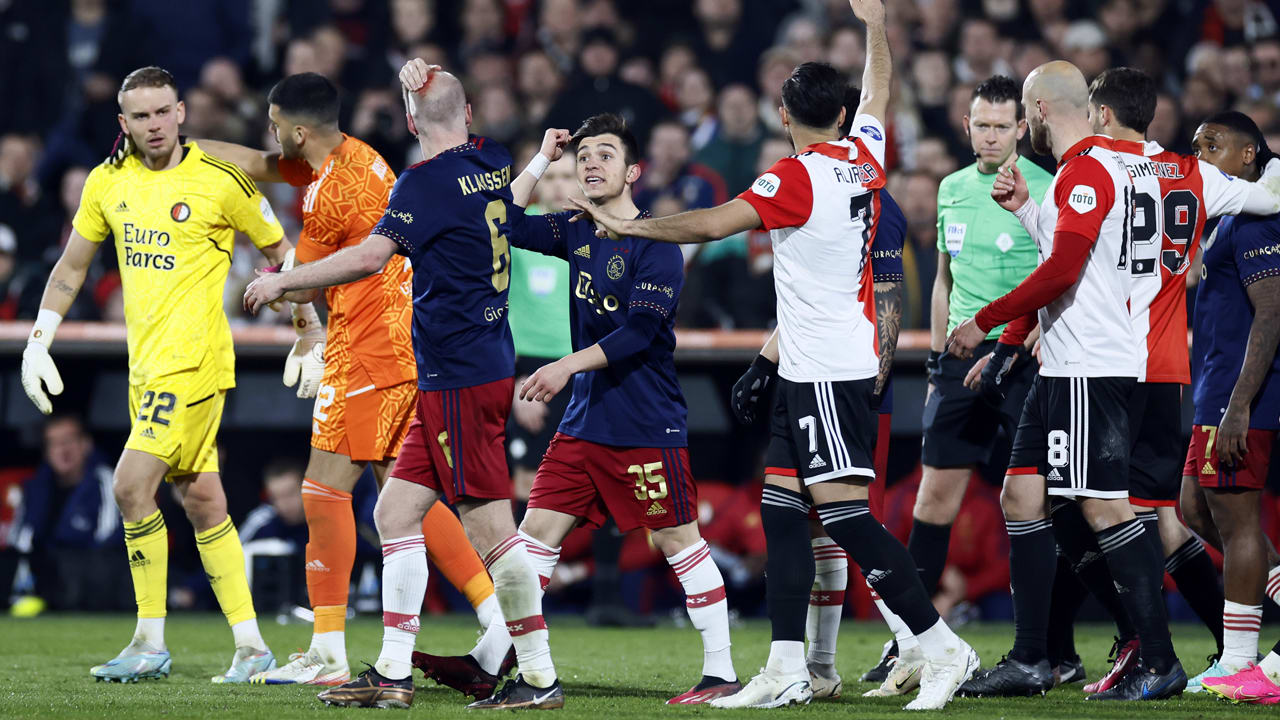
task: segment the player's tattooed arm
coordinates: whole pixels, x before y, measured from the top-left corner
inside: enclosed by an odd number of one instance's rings
[[[883,394],[891,372],[901,327],[902,313],[902,282],[879,282],[874,285],[879,357],[879,370],[875,387],[875,395],[879,396]]]
[[[866,25],[866,56],[860,101],[856,113],[872,115],[883,124],[886,120],[890,91],[892,64],[885,23],[885,9],[881,0],[850,0],[850,5],[856,17]]]
[[[40,308],[54,311],[64,316],[70,308],[83,283],[99,244],[89,241],[73,229],[67,244],[52,271],[40,304]]]
[[[1247,287],[1247,292],[1255,311],[1240,373],[1236,382],[1226,411],[1220,423],[1216,443],[1220,461],[1237,464],[1244,458],[1251,405],[1272,365],[1280,338],[1280,276],[1258,279]]]

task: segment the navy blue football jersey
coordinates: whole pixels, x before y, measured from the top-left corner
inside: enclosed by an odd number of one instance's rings
[[[675,313],[683,281],[683,254],[677,245],[630,237],[614,240],[596,238],[591,221],[569,223],[572,211],[538,216],[525,215],[512,230],[511,241],[515,246],[568,260],[570,267],[572,345],[575,351],[595,345],[622,327],[631,313],[651,313],[660,320],[659,329],[648,348],[627,358],[611,358],[609,367],[576,374],[572,380],[572,396],[558,431],[567,435],[599,444],[627,447],[685,447],[687,443],[687,408],[675,371],[673,353],[676,343],[674,328]]]
[[[514,374],[514,348],[507,317],[510,253],[508,241],[512,218],[523,215],[523,209],[513,204],[509,187],[512,177],[510,153],[500,144],[483,137],[472,137],[468,143],[452,148],[405,170],[395,182],[384,215],[371,233],[384,235],[397,243],[399,253],[408,257],[413,268],[413,313],[412,334],[420,390],[443,390],[474,386],[510,377]]]
[[[1193,334],[1192,373],[1195,425],[1218,426],[1225,411],[1241,369],[1255,312],[1246,288],[1258,279],[1280,275],[1280,218],[1241,215],[1222,218],[1203,250],[1202,278],[1197,289]],[[1277,355],[1254,400],[1250,417],[1250,428],[1280,430],[1280,354]]]

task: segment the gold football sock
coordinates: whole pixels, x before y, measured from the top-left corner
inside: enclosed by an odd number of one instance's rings
[[[207,530],[196,534],[196,541],[203,566],[222,610],[231,626],[256,617],[246,576],[244,555],[238,534],[231,520],[228,516],[223,522]]]
[[[139,522],[123,522],[125,541],[138,611],[138,618],[164,618],[166,613],[167,571],[168,550],[167,529],[161,512],[157,510]]]

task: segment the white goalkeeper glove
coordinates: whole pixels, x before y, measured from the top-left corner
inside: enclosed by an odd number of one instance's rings
[[[325,335],[317,314],[312,304],[291,304],[294,327],[298,337],[286,359],[283,376],[283,383],[290,387],[297,385],[297,398],[315,398],[324,375],[324,359]]]
[[[22,356],[21,375],[21,383],[28,397],[43,414],[48,415],[52,410],[52,405],[49,395],[60,395],[65,387],[48,350],[61,319],[60,315],[54,311],[46,309],[40,309]]]

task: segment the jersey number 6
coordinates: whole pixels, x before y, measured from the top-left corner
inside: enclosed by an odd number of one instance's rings
[[[485,211],[486,224],[489,230],[492,248],[492,268],[493,272],[491,281],[495,291],[502,292],[508,289],[509,283],[510,259],[510,249],[507,237],[499,231],[499,226],[507,222],[507,211],[505,202],[501,199],[495,199],[487,204]]]

